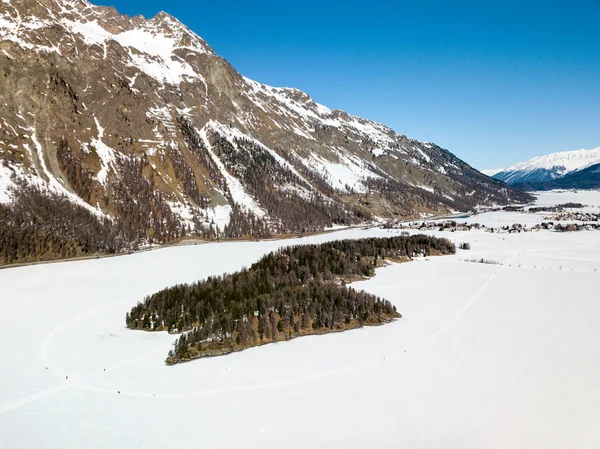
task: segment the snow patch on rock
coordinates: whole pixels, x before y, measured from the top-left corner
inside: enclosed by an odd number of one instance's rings
[[[116,159],[116,155],[113,149],[109,147],[103,142],[104,132],[104,128],[99,123],[95,116],[94,119],[98,132],[98,137],[91,140],[91,144],[95,149],[101,161],[101,168],[97,175],[98,181],[104,186],[106,186],[106,182],[109,171],[111,167],[115,171],[114,163]]]

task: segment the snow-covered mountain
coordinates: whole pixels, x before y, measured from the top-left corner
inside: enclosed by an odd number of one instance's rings
[[[488,176],[492,177],[496,174],[504,170],[505,169],[500,168],[498,169],[487,169],[481,170],[481,174],[482,173]]]
[[[582,189],[593,190],[600,189],[600,163],[598,163],[579,170],[573,171],[557,179],[541,182],[531,182],[514,185],[522,190],[531,191],[537,191],[559,189]]]
[[[573,172],[584,169],[600,162],[600,147],[588,150],[583,149],[571,151],[553,153],[548,155],[535,157],[525,162],[518,163],[507,168],[494,170],[484,170],[481,172],[505,182],[510,185],[533,183],[538,183],[555,180]]]
[[[102,220],[118,224],[126,240],[153,237],[161,241],[176,239],[188,234],[240,236],[260,236],[317,230],[333,224],[358,222],[374,217],[409,217],[525,200],[530,198],[478,172],[443,148],[400,135],[384,125],[320,105],[299,89],[270,87],[242,76],[201,38],[166,12],[149,19],[121,15],[112,7],[95,6],[84,0],[2,0],[0,8],[0,204],[15,204],[27,184],[41,189],[44,194],[59,195]]]

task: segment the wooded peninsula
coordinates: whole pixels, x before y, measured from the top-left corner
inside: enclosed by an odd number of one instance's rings
[[[350,282],[374,276],[376,268],[391,262],[409,261],[412,257],[455,253],[455,246],[449,240],[422,235],[342,240],[324,243],[286,247],[265,256],[251,266],[235,273],[209,277],[201,281],[169,287],[149,296],[132,308],[126,316],[126,324],[129,328],[150,331],[167,331],[181,334],[169,352],[166,363],[173,364],[202,357],[226,354],[251,347],[307,335],[342,331],[368,325],[384,324],[402,316],[389,301],[345,285]]]

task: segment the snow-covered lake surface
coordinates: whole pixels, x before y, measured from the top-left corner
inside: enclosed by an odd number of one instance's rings
[[[163,360],[176,336],[127,330],[124,326],[124,314],[143,296],[170,285],[241,268],[281,245],[323,241],[334,238],[392,235],[398,231],[353,229],[302,239],[253,243],[220,243],[168,248],[134,255],[0,270],[0,303],[3,319],[0,334],[0,448],[169,448],[174,447],[247,448],[441,448],[580,449],[600,447],[600,231],[561,233],[547,231],[518,234],[493,234],[476,231],[438,234],[457,242],[470,241],[473,250],[382,268],[373,279],[355,285],[393,301],[404,318],[388,325],[273,344],[226,356],[167,367]],[[540,205],[579,201],[598,211],[600,192],[541,193]],[[472,220],[505,223],[526,214],[497,213],[479,215]],[[503,263],[499,265],[469,263],[462,260],[481,257]]]

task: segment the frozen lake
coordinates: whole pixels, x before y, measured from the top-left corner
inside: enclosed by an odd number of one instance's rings
[[[343,448],[512,448],[600,448],[600,231],[561,233],[547,231],[519,234],[491,234],[478,231],[433,234],[471,243],[472,250],[378,269],[376,277],[354,286],[382,296],[396,305],[403,318],[391,324],[267,345],[235,354],[167,367],[163,361],[176,336],[127,330],[124,326],[124,314],[147,294],[179,282],[187,282],[247,266],[266,253],[286,244],[320,242],[335,238],[394,235],[397,231],[352,229],[308,238],[266,242],[238,242],[167,248],[134,255],[0,270],[0,304],[4,318],[0,333],[0,448],[161,448],[183,446],[218,448],[312,447]],[[600,211],[600,192],[541,193],[538,204],[556,204],[574,200],[585,204],[590,211]],[[506,224],[523,221],[524,214],[502,212],[472,217],[472,222]],[[463,259],[482,258],[502,262],[498,265],[468,263]],[[526,220],[541,220],[541,216],[530,214]]]

